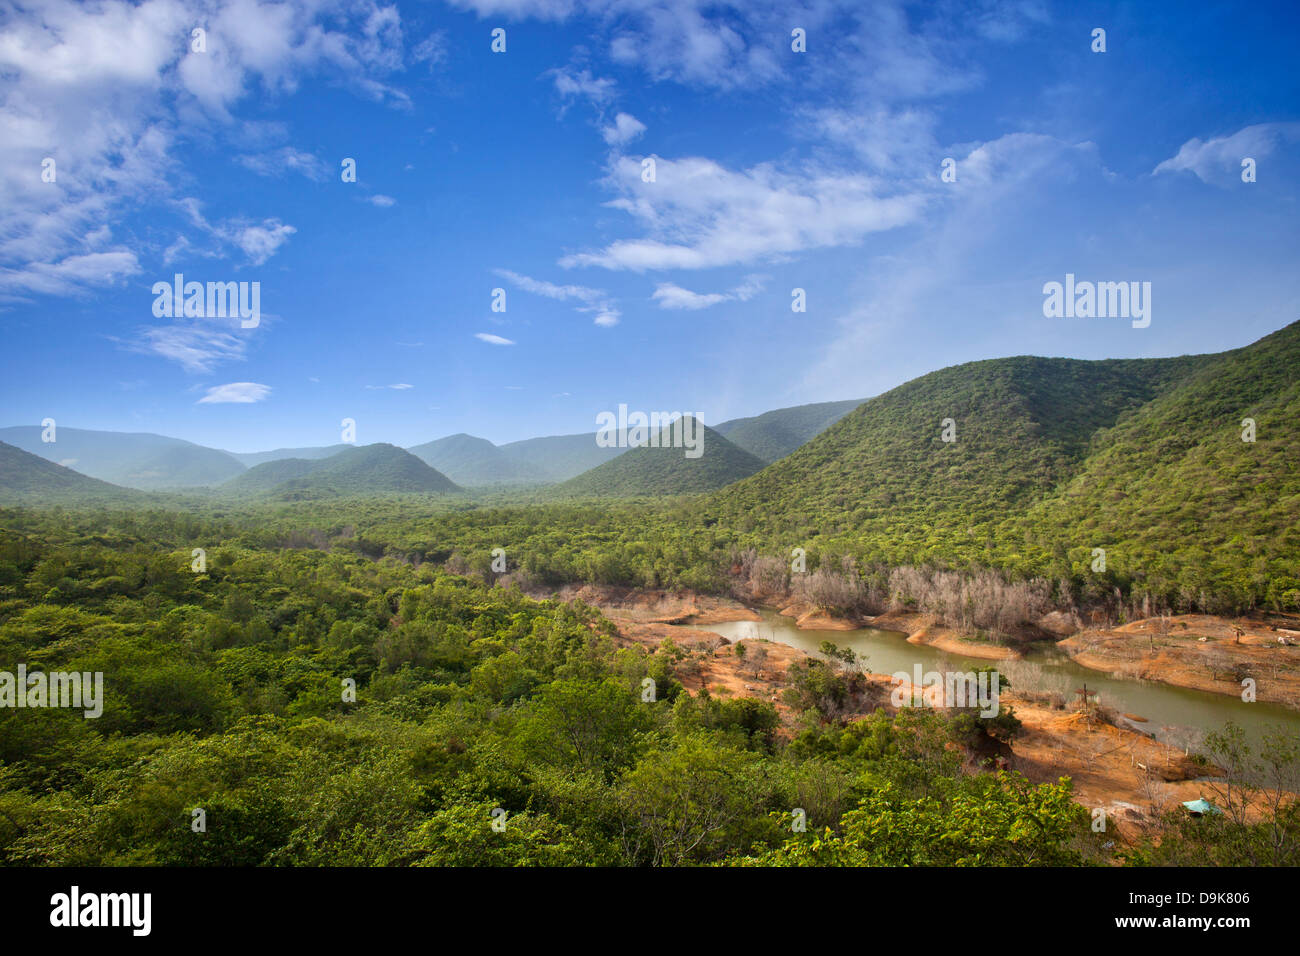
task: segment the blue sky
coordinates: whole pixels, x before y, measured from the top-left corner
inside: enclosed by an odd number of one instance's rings
[[[1092,358],[1161,356],[1239,347],[1299,318],[1300,79],[1293,68],[1300,14],[1295,4],[1130,3],[699,3],[692,0],[478,0],[393,4],[381,0],[23,3],[0,10],[0,318],[5,340],[0,422],[157,432],[237,451],[338,442],[342,418],[355,419],[358,441],[409,445],[463,430],[498,442],[594,429],[597,413],[612,408],[699,412],[708,423],[802,402],[868,397],[933,369],[975,359],[1026,353]],[[1070,273],[1082,280],[1151,282],[1152,324],[1137,330],[1124,318],[1044,318],[1042,285]],[[181,272],[187,280],[260,282],[262,322],[251,330],[224,318],[155,318],[153,284]],[[807,312],[791,312],[791,289],[806,290]],[[1256,182],[1242,182],[1242,158],[1256,160]],[[791,50],[792,29],[806,30],[806,53]],[[340,163],[356,160],[357,182],[342,182]],[[506,52],[491,51],[493,29],[505,29]],[[1106,30],[1106,52],[1092,52],[1094,28]],[[944,158],[955,160],[956,182],[941,181]],[[493,289],[505,289],[506,312],[492,311]],[[44,158],[55,159],[55,182],[41,180]],[[641,180],[645,157],[656,160],[654,182]],[[191,50],[193,28],[204,28],[205,50]]]

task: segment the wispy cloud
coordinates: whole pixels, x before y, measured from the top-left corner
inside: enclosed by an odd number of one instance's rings
[[[605,327],[616,325],[622,315],[613,299],[603,290],[572,284],[560,285],[544,280],[540,280],[505,269],[495,269],[495,273],[524,291],[560,301],[576,301],[584,303],[575,310],[587,314],[594,313],[594,324]]]
[[[20,296],[26,293],[65,295],[83,291],[89,287],[111,285],[123,278],[142,272],[134,252],[116,251],[69,256],[60,261],[52,263],[33,263],[22,269],[0,269],[0,296]]]
[[[144,328],[139,331],[139,338],[132,342],[117,341],[128,350],[157,356],[177,362],[187,371],[193,373],[207,373],[223,362],[242,360],[245,356],[249,340],[246,335],[241,335],[220,326],[174,324],[165,326]]]
[[[481,332],[475,333],[475,337],[486,343],[499,346],[508,346],[517,344],[514,341],[494,334]]]
[[[399,383],[387,385],[366,385],[365,388],[371,390],[406,390],[411,389],[415,386],[405,383]]]
[[[284,146],[278,149],[258,154],[249,154],[238,157],[237,161],[246,168],[264,177],[280,177],[287,173],[296,173],[314,181],[324,181],[330,177],[330,171],[324,161],[312,154],[298,150],[290,146]]]
[[[273,94],[293,91],[308,74],[343,80],[370,99],[401,106],[406,96],[384,81],[404,67],[399,11],[376,0],[355,0],[341,6],[305,0],[269,3],[234,0],[153,0],[149,2],[48,0],[36,5],[8,6],[0,47],[0,207],[0,267],[9,286],[58,295],[73,294],[95,279],[67,275],[66,263],[98,251],[140,258],[152,251],[147,241],[117,250],[96,249],[94,236],[128,209],[167,209],[181,182],[194,183],[184,151],[194,140],[239,123],[233,113],[255,88]],[[208,230],[191,219],[205,240],[217,239],[220,252],[236,247],[258,264],[274,254],[294,229],[266,215],[236,214]],[[284,145],[239,158],[240,163],[264,176],[288,170],[314,179],[324,175],[324,165],[310,155]],[[209,47],[205,53],[192,53],[188,40],[196,23],[207,28]],[[57,180],[46,182],[37,175],[45,156],[57,160]],[[184,247],[172,243],[173,256]]]
[[[655,181],[643,181],[641,159],[616,156],[606,182],[619,196],[606,205],[627,212],[649,231],[643,238],[616,241],[598,252],[570,254],[560,260],[561,267],[596,266],[614,270],[695,269],[757,262],[820,248],[855,244],[871,233],[892,229],[917,220],[925,202],[921,193],[885,194],[880,183],[866,175],[851,173],[783,172],[768,163],[737,172],[707,158],[657,159]]]
[[[396,200],[389,196],[381,194],[376,194],[366,198],[366,201],[377,207],[386,208],[396,205]]]
[[[205,394],[196,404],[245,403],[254,403],[264,400],[271,392],[270,386],[248,382],[237,382],[211,387]]]
[[[633,116],[627,113],[619,112],[615,118],[614,122],[602,130],[602,135],[606,143],[612,146],[622,146],[636,139],[646,131],[647,127]]]
[[[748,276],[742,284],[725,293],[697,293],[670,282],[659,283],[651,297],[662,309],[677,310],[700,310],[727,301],[747,301],[763,290],[763,276]]]
[[[1184,143],[1176,155],[1158,164],[1153,171],[1153,175],[1182,171],[1189,171],[1208,184],[1222,185],[1239,183],[1242,169],[1241,162],[1248,157],[1257,160],[1271,154],[1280,143],[1300,141],[1300,122],[1279,122],[1248,126],[1229,136],[1219,137],[1204,141],[1196,137]]]

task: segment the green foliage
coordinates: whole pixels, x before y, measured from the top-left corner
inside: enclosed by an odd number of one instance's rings
[[[546,492],[546,498],[624,497],[673,495],[711,491],[760,471],[767,463],[732,443],[716,431],[700,423],[696,426],[702,434],[702,454],[695,458],[686,457],[683,447],[671,447],[672,425],[662,429],[658,447],[644,446],[630,449],[623,454]]]
[[[365,446],[346,449],[328,457],[317,459],[282,459],[259,464],[226,482],[221,488],[223,493],[234,495],[272,495],[285,500],[310,500],[321,497],[390,493],[438,495],[456,493],[462,490],[442,474],[411,453],[392,445],[378,443]]]
[[[0,863],[18,865],[707,865],[781,851],[796,807],[816,826],[844,833],[845,814],[882,786],[919,797],[944,792],[963,777],[952,726],[932,714],[854,719],[856,677],[816,662],[796,687],[826,715],[786,747],[777,710],[770,702],[688,694],[677,677],[689,657],[670,641],[653,651],[617,646],[610,623],[585,604],[541,600],[394,557],[367,557],[355,530],[329,551],[273,545],[284,528],[270,522],[130,510],[69,521],[69,515],[7,512],[0,549],[0,667],[103,672],[104,714],[94,720],[64,709],[0,709]],[[205,572],[191,571],[189,544],[196,539],[208,546]],[[327,540],[344,529],[328,525],[313,530]],[[647,676],[659,692],[652,701],[641,694]]]
[[[754,417],[736,419],[720,423],[715,430],[740,448],[770,463],[786,456],[832,425],[860,404],[861,399],[810,404],[770,411]]]

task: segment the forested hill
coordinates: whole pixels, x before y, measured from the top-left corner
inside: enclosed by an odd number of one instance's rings
[[[439,494],[455,493],[462,490],[446,477],[410,453],[393,445],[378,443],[346,450],[319,460],[287,459],[258,465],[224,485],[221,491],[235,495],[269,495],[291,498],[398,493]]]
[[[462,433],[408,448],[408,451],[458,484],[464,486],[482,486],[500,484],[542,483],[549,479],[546,473],[512,457],[488,440]]]
[[[215,486],[244,471],[246,466],[229,453],[179,439],[148,433],[108,432],[59,426],[53,434],[54,442],[43,441],[46,429],[33,425],[0,428],[0,440],[33,454],[109,483],[146,490]]]
[[[1300,361],[1300,324],[1294,324],[1246,348],[1220,354],[1162,359],[1091,361],[1022,357],[968,363],[928,374],[868,401],[795,453],[714,496],[707,510],[719,524],[784,542],[825,545],[833,542],[890,564],[924,562],[993,564],[1026,571],[1065,570],[1088,560],[1094,547],[1107,547],[1112,570],[1124,575],[1171,573],[1187,562],[1202,562],[1207,586],[1225,587],[1222,576],[1253,562],[1238,555],[1217,563],[1213,548],[1243,547],[1266,565],[1294,567],[1300,551],[1295,525],[1300,487],[1295,451],[1300,435],[1300,389],[1294,371]],[[1242,419],[1256,420],[1257,441],[1242,441]]]
[[[4,442],[0,442],[0,501],[7,504],[22,503],[65,504],[78,502],[111,503],[141,502],[147,499],[145,494],[89,477]]]
[[[699,423],[702,434],[702,455],[689,459],[682,447],[669,447],[674,425],[662,430],[658,447],[635,447],[616,458],[552,489],[549,495],[557,497],[618,497],[686,494],[714,490],[764,468],[765,462],[736,446],[714,430]]]
[[[775,461],[791,453],[861,404],[861,399],[810,404],[773,410],[753,417],[733,419],[716,425],[716,430],[734,444],[767,462]]]

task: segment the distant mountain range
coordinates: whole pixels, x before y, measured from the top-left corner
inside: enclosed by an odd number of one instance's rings
[[[266,462],[255,466],[221,486],[219,492],[241,496],[267,496],[285,500],[301,500],[325,497],[373,494],[451,494],[463,491],[455,483],[408,451],[389,444],[378,443],[359,447],[349,446],[334,455],[314,460],[293,458]]]
[[[54,433],[55,442],[42,441],[43,429],[39,426],[0,427],[0,441],[105,482],[145,490],[207,486],[219,484],[243,472],[246,465],[229,453],[177,439],[154,434],[97,431],[58,426]]]
[[[146,500],[148,496],[143,492],[124,488],[87,476],[28,452],[11,444],[0,442],[0,501],[7,503],[30,503],[55,504],[82,501],[105,503],[129,503],[139,500]]]
[[[249,453],[229,452],[155,434],[108,432],[58,426],[54,442],[43,442],[41,426],[17,426],[0,429],[0,441],[93,478],[124,487],[150,491],[218,488],[243,494],[306,478],[311,471],[305,463],[328,460],[354,447],[346,444],[282,449]],[[462,433],[411,447],[407,451],[454,484],[465,488],[558,485],[618,458],[626,449],[598,446],[594,432],[526,439],[498,446],[484,439]],[[729,444],[770,463],[803,444],[859,403],[850,401],[800,406],[724,422],[713,431],[728,438]],[[246,482],[231,481],[270,463],[278,466],[248,477]],[[320,483],[319,472],[309,485]]]
[[[471,486],[542,483],[554,480],[546,473],[527,462],[513,458],[500,447],[482,438],[461,433],[409,448],[411,453],[459,484]],[[593,445],[595,438],[587,436]]]
[[[733,419],[720,424],[714,429],[736,446],[770,463],[787,456],[829,427],[861,404],[862,400],[841,401],[811,404],[771,411],[755,417]]]
[[[327,446],[294,448],[284,448],[268,451],[249,453],[225,452],[248,468],[271,461],[287,459],[298,459],[315,460],[332,456],[353,446],[342,443]]]
[[[647,446],[631,448],[621,455],[549,490],[548,495],[559,497],[616,497],[670,495],[715,490],[759,471],[767,465],[762,459],[736,446],[717,431],[699,424],[703,433],[699,457],[689,457],[683,447],[672,447],[674,426],[665,427]]]

